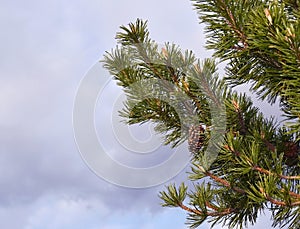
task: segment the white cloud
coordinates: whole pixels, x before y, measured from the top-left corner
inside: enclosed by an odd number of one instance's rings
[[[28,220],[28,222],[24,229],[37,229],[41,228],[50,229],[62,229],[71,228],[75,229],[84,228],[92,228],[98,226],[104,225],[105,220],[109,214],[109,210],[101,203],[96,199],[85,199],[85,200],[78,198],[79,199],[67,198],[55,198],[51,197],[49,198],[45,198],[41,200],[36,203],[32,213]]]

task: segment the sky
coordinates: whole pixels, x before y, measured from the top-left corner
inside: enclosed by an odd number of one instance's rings
[[[168,181],[154,181],[158,184],[147,188],[134,188],[119,186],[100,176],[89,166],[74,137],[73,114],[74,100],[83,81],[95,67],[105,52],[115,47],[116,43],[114,37],[120,26],[133,22],[138,18],[147,19],[151,37],[162,45],[166,41],[176,43],[184,49],[193,49],[199,58],[210,57],[211,53],[203,48],[205,41],[202,26],[198,24],[197,16],[188,0],[145,1],[141,0],[112,1],[96,0],[86,1],[82,0],[6,1],[0,0],[0,22],[1,26],[0,37],[0,161],[0,227],[12,229],[82,229],[103,229],[166,228],[181,229],[188,228],[185,224],[185,213],[177,209],[161,208],[158,193],[168,184],[174,182],[179,183],[187,178],[184,166],[179,174],[170,174]],[[105,149],[110,148],[112,157],[130,166],[154,166],[160,160],[166,160],[173,153],[169,148],[163,147],[154,140],[157,145],[152,155],[142,155],[143,160],[134,154],[127,156],[131,149],[122,141],[114,147],[113,130],[120,128],[109,125],[113,123],[110,118],[114,118],[116,105],[120,91],[110,80],[103,90],[97,101],[95,127]],[[151,140],[155,138],[150,127],[132,128],[133,138],[139,142],[149,141],[147,131]],[[253,228],[269,228],[270,223],[268,218],[262,218]],[[201,229],[209,228],[209,224],[202,224]]]

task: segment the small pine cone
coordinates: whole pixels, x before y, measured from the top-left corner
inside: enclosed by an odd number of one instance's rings
[[[289,141],[285,143],[284,157],[286,160],[286,164],[290,166],[296,165],[298,162],[298,156],[300,152],[299,145],[300,144],[290,141]]]
[[[200,125],[192,125],[189,129],[189,135],[188,139],[189,151],[192,153],[198,153],[202,146],[203,146],[205,139],[205,133],[204,135],[205,129]]]

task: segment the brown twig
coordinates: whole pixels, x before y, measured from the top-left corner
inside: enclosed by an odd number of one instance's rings
[[[232,152],[234,155],[239,156],[240,156],[240,152],[239,152],[235,150],[230,146],[228,145],[224,145],[224,148]]]
[[[182,203],[179,203],[179,207],[186,211],[199,215],[204,215],[204,213],[203,212],[196,209],[193,209],[188,207]]]
[[[226,187],[228,187],[235,191],[239,193],[244,194],[246,193],[245,190],[242,189],[231,185],[231,183],[227,181],[226,180],[221,178],[217,176],[212,174],[213,173],[208,172],[204,173],[215,181],[222,184]]]
[[[257,166],[253,166],[252,168],[253,170],[258,171],[265,174],[270,175],[277,176],[281,178],[281,179],[292,180],[299,180],[300,178],[300,176],[288,176],[280,174],[273,173],[270,171]]]
[[[269,196],[265,196],[267,197],[265,198],[273,204],[281,206],[294,206],[292,207],[300,205],[300,201],[294,202],[289,204],[283,201],[280,201],[273,198]]]
[[[212,179],[218,183],[219,183],[225,186],[225,187],[229,187],[233,190],[239,193],[244,194],[246,193],[246,191],[242,189],[231,185],[231,183],[226,180],[219,177],[215,175],[208,171],[203,171],[203,168],[201,166],[197,165],[196,166],[203,172],[204,172],[205,175],[208,176]]]
[[[293,197],[298,198],[296,199],[300,199],[300,194],[294,193],[296,192],[289,191],[289,194]],[[285,190],[282,189],[281,191],[283,192]]]
[[[206,201],[205,204],[207,207],[212,209],[216,211],[220,210],[219,209],[218,207],[214,206],[208,201]]]
[[[179,207],[186,211],[199,215],[216,216],[228,215],[229,214],[235,212],[235,209],[229,208],[224,209],[223,211],[213,211],[203,212],[196,209],[193,209],[188,207],[182,203],[179,203]]]

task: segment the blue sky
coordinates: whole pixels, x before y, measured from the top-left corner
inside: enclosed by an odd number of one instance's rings
[[[197,16],[188,0],[146,1],[142,0],[110,1],[86,1],[80,0],[68,1],[48,0],[42,1],[32,0],[24,1],[17,0],[13,1],[1,1],[0,16],[1,31],[0,36],[0,102],[1,106],[0,117],[0,227],[12,229],[75,229],[79,228],[96,229],[168,228],[185,229],[185,213],[175,209],[162,209],[157,195],[164,185],[146,189],[132,189],[115,186],[96,176],[82,160],[73,137],[72,112],[75,95],[81,80],[88,71],[103,55],[105,51],[110,50],[116,45],[114,38],[119,26],[133,21],[137,18],[148,19],[151,37],[159,43],[167,41],[173,42],[185,49],[193,49],[199,58],[209,57],[210,53],[203,48],[204,38],[202,27],[198,23]],[[268,228],[270,224],[267,219],[262,219],[259,224],[251,228]],[[184,180],[187,177],[184,172],[169,182]],[[205,224],[199,228],[205,229],[209,226]]]

